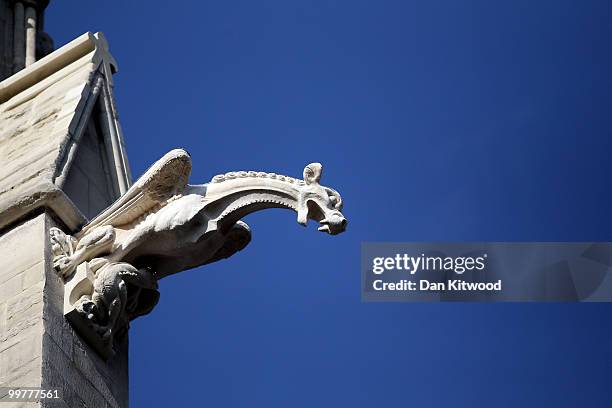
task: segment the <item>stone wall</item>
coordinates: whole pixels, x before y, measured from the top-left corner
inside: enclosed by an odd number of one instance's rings
[[[0,256],[2,263],[0,270],[0,384],[4,386],[16,385],[21,386],[39,387],[41,383],[43,320],[43,295],[45,283],[45,215],[40,215],[13,228],[0,236]]]
[[[46,389],[59,389],[62,399],[15,406],[70,407],[128,407],[128,391],[127,340],[118,353],[107,361],[102,360],[74,331],[63,316],[63,283],[52,268],[49,241],[49,228],[55,225],[49,214],[42,214],[16,226],[0,235],[0,257],[3,261],[3,266],[0,270],[0,386],[28,386]],[[14,404],[5,404],[7,408]]]

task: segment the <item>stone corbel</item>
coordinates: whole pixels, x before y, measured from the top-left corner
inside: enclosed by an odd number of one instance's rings
[[[68,264],[67,259],[87,259],[83,255],[92,251],[78,246],[75,238],[64,233],[59,228],[51,228],[50,232],[54,262],[54,267],[64,280],[64,315],[80,335],[105,359],[113,355],[118,343],[122,342],[129,327],[129,321],[151,311],[159,299],[156,279],[153,273],[146,268],[138,269],[128,263],[122,262],[110,262],[103,258],[93,258],[89,261],[82,261],[77,264]]]

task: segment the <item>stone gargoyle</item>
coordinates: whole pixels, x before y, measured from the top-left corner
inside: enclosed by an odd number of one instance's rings
[[[189,154],[180,148],[166,154],[143,174],[123,196],[93,219],[73,237],[56,228],[50,229],[54,267],[65,282],[64,313],[79,333],[105,358],[112,356],[115,343],[123,338],[131,320],[152,310],[158,300],[157,281],[169,275],[226,258],[243,249],[251,240],[250,228],[239,219],[253,212],[269,208],[288,208],[297,212],[297,222],[305,226],[310,218],[320,224],[319,231],[334,235],[344,231],[348,223],[342,213],[342,199],[337,191],[319,184],[322,171],[321,163],[312,163],[305,167],[302,180],[273,173],[249,171],[232,172],[215,176],[208,184],[190,185],[188,179],[191,172],[191,160]]]

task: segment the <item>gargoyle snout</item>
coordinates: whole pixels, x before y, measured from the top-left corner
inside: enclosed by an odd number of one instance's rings
[[[338,212],[318,222],[322,225],[317,229],[320,231],[329,233],[331,235],[335,235],[341,233],[345,231],[348,223],[347,219],[340,213]]]

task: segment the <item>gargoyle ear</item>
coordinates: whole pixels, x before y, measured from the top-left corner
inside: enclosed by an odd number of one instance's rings
[[[322,173],[322,165],[319,163],[312,163],[307,165],[304,169],[303,175],[305,183],[309,185],[314,183],[318,184],[320,180]]]

